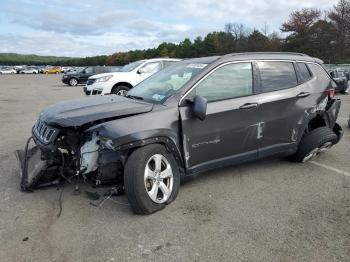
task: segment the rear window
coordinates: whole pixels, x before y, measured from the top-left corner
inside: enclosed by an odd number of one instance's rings
[[[309,81],[312,77],[312,75],[309,69],[305,63],[298,62],[296,63],[297,65],[299,74],[300,82],[303,83]]]
[[[293,63],[289,62],[284,62],[262,61],[257,63],[259,68],[261,79],[261,87],[263,92],[267,92],[285,89],[296,86],[297,84],[297,79]]]

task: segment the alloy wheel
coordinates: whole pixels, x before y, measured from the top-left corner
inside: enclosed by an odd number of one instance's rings
[[[171,166],[168,160],[163,155],[159,154],[154,154],[147,162],[144,172],[144,180],[146,191],[148,195],[152,201],[159,204],[164,203],[168,200],[172,193],[173,187],[173,174]]]

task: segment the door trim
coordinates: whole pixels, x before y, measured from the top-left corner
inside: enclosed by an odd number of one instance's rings
[[[186,175],[193,175],[201,173],[215,169],[220,168],[231,166],[250,161],[255,160],[258,158],[258,150],[254,150],[230,156],[228,156],[223,158],[212,160],[198,164],[192,167],[186,169]]]

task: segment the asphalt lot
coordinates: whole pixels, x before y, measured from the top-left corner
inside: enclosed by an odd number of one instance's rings
[[[345,131],[342,141],[328,152],[316,159],[314,163],[300,164],[291,163],[283,159],[267,160],[242,165],[204,174],[182,186],[176,201],[163,210],[150,216],[136,216],[129,209],[125,196],[114,198],[118,203],[107,200],[100,208],[90,205],[84,193],[78,196],[72,195],[73,185],[64,188],[62,215],[57,219],[59,191],[54,188],[28,193],[20,193],[18,171],[13,151],[23,147],[33,124],[41,110],[46,106],[55,102],[83,96],[82,87],[70,87],[63,85],[57,75],[5,75],[0,77],[0,211],[0,261],[138,261],[142,260],[165,261],[350,261],[350,130],[346,125],[350,109],[350,96],[342,95],[343,104],[338,121]]]

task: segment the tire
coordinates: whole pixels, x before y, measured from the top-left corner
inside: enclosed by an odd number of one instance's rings
[[[320,127],[315,129],[304,135],[299,144],[297,151],[291,158],[292,161],[304,163],[312,159],[318,155],[318,154],[323,152],[327,150],[335,144],[337,143],[338,137],[330,128],[326,127]]]
[[[127,91],[129,91],[129,87],[121,85],[120,85],[113,87],[113,88],[111,92],[111,94],[122,95],[126,94]]]
[[[152,144],[135,150],[128,159],[124,169],[124,184],[128,200],[134,213],[139,214],[150,214],[162,209],[168,204],[170,204],[176,197],[178,193],[180,184],[180,175],[178,166],[172,154],[167,151],[164,146],[157,144]],[[158,173],[158,178],[156,172],[152,171],[152,163],[155,171],[156,171],[156,159],[161,159],[161,172]],[[167,195],[163,193],[164,184],[170,192]],[[169,177],[164,179],[161,178],[162,175]],[[152,194],[152,190],[156,192],[156,194]],[[172,175],[172,183],[171,180],[170,172]],[[150,179],[146,178],[148,177],[153,177]],[[160,155],[164,158],[159,158]],[[151,195],[155,196],[152,199]]]
[[[68,83],[70,87],[71,86],[75,86],[78,85],[78,80],[75,78],[71,78]]]

